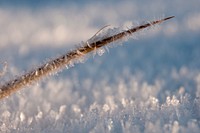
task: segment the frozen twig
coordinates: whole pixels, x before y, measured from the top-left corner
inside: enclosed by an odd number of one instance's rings
[[[96,34],[83,45],[74,50],[63,55],[44,64],[39,67],[20,76],[19,76],[13,80],[7,82],[1,86],[0,87],[0,99],[1,99],[7,96],[28,85],[40,80],[41,78],[46,76],[54,72],[56,72],[62,69],[67,66],[73,65],[74,62],[85,55],[86,55],[92,51],[98,50],[100,48],[107,45],[112,42],[119,40],[131,35],[136,32],[140,31],[146,28],[163,22],[174,17],[175,16],[171,16],[166,18],[154,21],[149,22],[145,24],[135,27],[129,29],[112,35],[106,35],[102,37],[96,38]]]

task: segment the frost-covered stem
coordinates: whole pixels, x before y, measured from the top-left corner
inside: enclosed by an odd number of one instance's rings
[[[70,62],[76,60],[92,51],[97,49],[103,46],[107,45],[112,42],[116,41],[132,34],[136,32],[156,24],[158,24],[166,20],[173,18],[174,16],[170,17],[169,17],[159,20],[153,21],[149,23],[144,24],[130,29],[111,36],[105,37],[100,39],[100,40],[88,43],[85,43],[85,45],[78,48],[68,53],[50,61],[35,69],[8,82],[1,86],[0,87],[0,99],[10,95],[10,94],[15,92],[23,87],[33,83],[40,80],[41,78],[46,76],[61,69],[70,64]]]

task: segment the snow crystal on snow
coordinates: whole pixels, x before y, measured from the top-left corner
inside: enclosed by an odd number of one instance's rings
[[[141,82],[139,79],[129,74],[129,80],[125,81],[130,85],[125,85],[123,80],[126,79],[122,77],[114,84],[107,84],[103,79],[100,81],[95,83],[97,88],[88,91],[88,82],[83,84],[79,91],[74,91],[76,84],[72,83],[72,79],[60,79],[57,81],[49,80],[41,92],[41,85],[34,87],[33,91],[25,91],[26,95],[22,97],[19,95],[9,97],[12,99],[5,99],[4,104],[0,110],[2,115],[0,117],[1,121],[0,130],[3,132],[9,132],[16,129],[20,132],[44,131],[53,132],[90,132],[130,132],[134,131],[141,132],[149,132],[153,131],[168,132],[182,132],[187,131],[185,125],[192,129],[195,133],[199,131],[198,123],[200,116],[200,100],[197,98],[190,99],[190,97],[183,87],[178,90],[177,94],[166,96],[166,101],[162,103],[155,94],[160,94],[158,92],[163,89],[159,79],[153,85]],[[153,90],[154,93],[142,90],[143,88]],[[32,102],[33,106],[27,106],[25,105]],[[21,101],[21,104],[17,105],[17,101]],[[97,98],[96,93],[101,93]],[[192,81],[197,79],[191,77]],[[198,78],[198,74],[193,76]],[[35,89],[37,93],[33,93]],[[37,97],[37,99],[33,98]]]

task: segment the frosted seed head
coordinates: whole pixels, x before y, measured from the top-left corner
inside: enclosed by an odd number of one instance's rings
[[[128,31],[120,28],[110,28],[106,30],[104,26],[100,31],[99,31],[90,39],[86,42],[87,44],[87,45],[85,43],[80,44],[84,46],[80,46],[76,48],[78,49],[76,52],[76,49],[66,54],[59,60],[59,58],[55,59],[51,59],[48,63],[48,64],[42,66],[36,69],[38,71],[31,71],[28,73],[19,77],[18,79],[19,83],[15,85],[16,81],[10,81],[9,83],[5,83],[3,86],[2,90],[4,91],[8,88],[9,88],[8,92],[10,92],[15,89],[16,90],[15,86],[16,87],[20,88],[33,82],[34,81],[41,80],[36,76],[44,76],[55,71],[55,69],[59,69],[59,70],[64,67],[63,66],[67,64],[67,66],[72,67],[73,67],[77,60],[77,63],[82,62],[82,59],[78,60],[77,59],[81,58],[81,55],[83,55],[93,50],[93,57],[96,53],[101,56],[105,53],[105,49],[101,46],[104,46],[112,42],[117,41],[121,42],[127,40],[130,36],[130,34],[134,34],[140,32],[145,30],[143,29],[147,29],[152,26],[150,25],[155,25],[160,23],[171,18],[173,18],[173,16],[171,17],[166,18],[159,20],[150,22],[143,25],[137,26],[139,27],[134,27],[129,30]],[[168,103],[175,105],[179,104],[176,98],[174,98],[173,101],[170,99],[168,99]],[[118,107],[112,99],[110,105],[111,110],[112,110]],[[183,70],[182,75],[184,76],[187,71]],[[88,44],[88,46],[92,45],[92,47],[90,50],[87,46]],[[97,44],[98,50],[95,46],[95,42]],[[44,68],[46,67],[47,69]],[[7,94],[9,93],[4,93]]]

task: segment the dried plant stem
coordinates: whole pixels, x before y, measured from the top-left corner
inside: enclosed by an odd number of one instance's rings
[[[23,87],[33,83],[40,80],[41,78],[46,76],[63,68],[67,65],[69,65],[72,60],[78,59],[83,56],[91,52],[92,51],[97,49],[103,46],[107,45],[112,42],[116,41],[134,33],[141,30],[156,24],[158,24],[169,19],[173,18],[175,16],[171,16],[160,20],[153,21],[149,23],[144,24],[130,29],[111,36],[103,38],[101,40],[90,43],[85,43],[85,45],[78,48],[70,52],[55,59],[50,61],[35,69],[8,82],[1,86],[0,87],[0,99],[1,99],[15,92]]]

